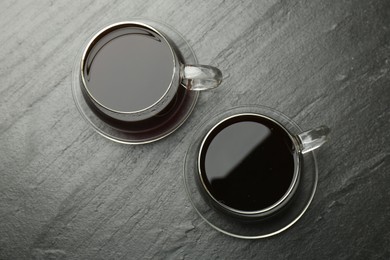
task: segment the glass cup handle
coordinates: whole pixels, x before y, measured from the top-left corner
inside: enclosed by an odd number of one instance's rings
[[[211,66],[205,65],[186,65],[182,65],[181,71],[182,79],[182,85],[189,90],[194,90],[198,91],[211,89],[215,88],[221,84],[222,80],[222,75],[221,71],[217,68]]]
[[[300,142],[301,152],[303,154],[311,151],[321,146],[327,141],[330,130],[327,126],[321,126],[314,129],[306,131],[302,133],[297,135],[298,138]]]

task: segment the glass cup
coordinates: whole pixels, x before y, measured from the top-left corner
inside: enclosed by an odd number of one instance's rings
[[[319,147],[325,143],[329,131],[329,127],[323,126],[296,134],[291,132],[274,118],[258,113],[238,113],[222,119],[211,128],[204,137],[200,145],[197,161],[198,178],[202,192],[216,209],[233,216],[245,219],[259,219],[270,216],[284,208],[294,196],[300,181],[301,172],[304,164],[303,155]]]
[[[80,87],[86,102],[93,112],[106,122],[124,129],[130,127],[130,131],[142,131],[149,128],[157,121],[163,121],[165,116],[184,96],[183,92],[205,90],[217,87],[222,82],[222,74],[220,70],[212,66],[193,64],[185,64],[183,59],[174,42],[161,30],[141,20],[135,20],[116,23],[105,27],[92,37],[84,51],[80,63]]]

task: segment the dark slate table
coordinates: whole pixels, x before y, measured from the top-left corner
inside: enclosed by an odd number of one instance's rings
[[[139,259],[143,258],[194,259],[390,259],[390,39],[390,0],[312,1],[179,1],[29,1],[5,0],[0,3],[0,232],[0,259]],[[292,228],[274,237],[257,240],[242,240],[219,233],[203,222],[193,209],[186,195],[182,175],[184,158],[196,125],[209,115],[243,104],[265,105],[283,112],[305,129],[325,124],[332,128],[329,142],[317,152],[319,172],[318,190],[308,211]],[[82,119],[75,106],[71,95],[72,67],[78,50],[88,34],[100,23],[139,16],[153,18],[172,25],[187,38],[201,63],[218,66],[224,73],[224,82],[219,89],[201,94],[194,112],[181,128],[165,139],[148,145],[132,146],[115,143],[100,136]]]

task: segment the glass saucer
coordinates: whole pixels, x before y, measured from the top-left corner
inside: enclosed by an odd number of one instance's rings
[[[266,218],[258,220],[243,220],[227,215],[220,211],[216,210],[210,202],[208,197],[204,197],[198,175],[197,164],[198,154],[202,140],[211,128],[223,119],[236,114],[245,113],[255,113],[264,115],[274,119],[283,125],[293,134],[298,134],[304,132],[299,126],[286,116],[279,112],[270,108],[262,106],[243,106],[234,108],[211,117],[202,123],[195,131],[185,158],[184,169],[184,180],[187,194],[193,207],[200,216],[212,227],[221,232],[234,237],[246,239],[258,239],[272,236],[280,233],[292,226],[305,212],[309,206],[315,194],[318,178],[318,173],[316,160],[314,152],[310,152],[303,155],[303,166],[299,184],[293,198],[285,208],[276,214]]]
[[[166,121],[157,125],[152,125],[149,129],[137,132],[124,129],[117,128],[101,120],[90,108],[83,96],[80,86],[80,63],[83,51],[87,45],[90,38],[98,32],[93,33],[80,49],[75,61],[72,73],[72,94],[77,108],[81,115],[93,128],[96,132],[109,139],[116,142],[128,144],[143,144],[153,142],[161,139],[169,135],[181,126],[189,116],[195,107],[199,93],[196,91],[185,91],[184,97],[180,101],[175,103],[174,107],[170,111],[168,115],[164,115],[167,119]],[[142,22],[150,25],[160,30],[172,41],[171,43],[177,51],[180,58],[187,64],[198,64],[196,56],[187,42],[180,33],[168,25],[153,20],[141,18],[130,19],[128,20]],[[112,21],[110,24],[112,24],[120,21]],[[101,29],[109,25],[102,26]]]

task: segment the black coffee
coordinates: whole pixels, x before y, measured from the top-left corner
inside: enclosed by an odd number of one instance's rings
[[[257,211],[273,205],[285,195],[293,181],[296,155],[294,145],[288,134],[276,123],[263,117],[248,114],[236,116],[221,123],[207,136],[200,156],[200,166],[201,176],[207,188],[213,197],[221,203],[231,208],[242,211]]]
[[[102,105],[113,110],[124,112],[132,112],[144,109],[156,103],[166,92],[171,82],[174,68],[174,57],[170,48],[167,43],[162,37],[145,27],[136,25],[130,25],[119,25],[110,29],[106,32],[94,40],[86,56],[85,64],[83,73],[86,81],[88,91]]]

